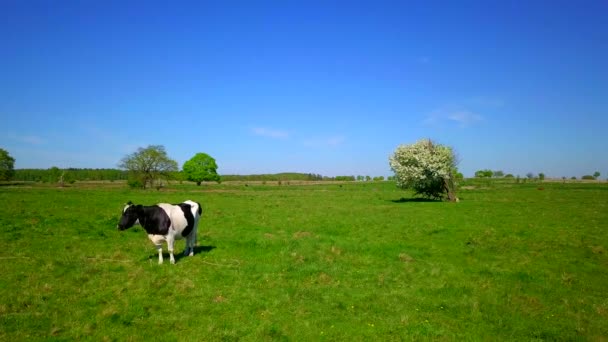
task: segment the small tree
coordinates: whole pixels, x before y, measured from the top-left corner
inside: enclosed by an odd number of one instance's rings
[[[493,177],[498,178],[500,178],[504,177],[504,172],[502,170],[498,170],[493,172]]]
[[[445,194],[450,201],[456,201],[455,185],[453,177],[456,166],[456,158],[451,148],[447,146],[434,143],[429,139],[423,139],[411,145],[402,145],[398,146],[393,155],[389,156],[389,163],[391,168],[394,172],[397,185],[402,188],[410,188],[414,190],[417,195],[421,195],[430,198],[442,198]]]
[[[494,173],[492,170],[486,169],[484,170],[479,170],[475,172],[475,177],[480,178],[488,178],[492,177]]]
[[[47,181],[52,184],[58,182],[56,183],[60,183],[61,179],[60,180],[61,174],[61,170],[56,166],[54,166],[49,169],[47,174],[48,176]]]
[[[540,181],[543,181],[545,178],[545,174],[541,172],[541,173],[538,174],[538,177]]]
[[[15,173],[14,168],[15,159],[4,149],[0,148],[0,181],[6,181],[11,180]]]
[[[595,171],[597,172],[594,172],[593,177],[596,179],[598,179],[600,176],[601,175],[599,171]]]
[[[178,171],[178,166],[177,162],[169,158],[163,145],[150,145],[145,148],[140,148],[135,152],[124,157],[118,165],[120,168],[128,170],[130,174],[128,182],[132,187],[144,187],[152,186],[155,180],[166,179],[170,178],[171,172]]]
[[[459,181],[463,181],[464,179],[464,175],[462,173],[455,169],[453,173],[453,176],[454,180]]]
[[[196,155],[183,164],[183,172],[187,180],[195,182],[200,186],[203,181],[213,181],[220,182],[220,177],[217,173],[217,169],[218,167],[214,158],[205,153],[197,153]]]

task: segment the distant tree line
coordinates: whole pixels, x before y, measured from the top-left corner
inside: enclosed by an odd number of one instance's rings
[[[475,178],[496,178],[515,179],[518,184],[522,179],[519,175],[515,176],[512,174],[506,174],[501,170],[493,171],[489,169],[482,170],[475,171]],[[535,174],[531,172],[528,172],[523,179],[534,180],[538,180],[543,181],[547,176],[542,172]],[[601,174],[598,170],[591,175],[585,175],[580,178],[586,180],[598,180]],[[576,180],[577,178],[573,176],[569,179]],[[567,179],[567,177],[562,177],[563,180]]]
[[[77,181],[120,181],[129,180],[129,170],[103,168],[99,169],[91,168],[73,168],[61,169],[57,167],[53,167],[48,169],[15,169],[11,179],[15,181],[47,182],[54,183],[58,182],[62,176],[65,183],[73,183]],[[221,181],[329,181],[381,181],[386,180],[384,176],[373,177],[367,176],[339,176],[331,177],[310,173],[278,173],[276,174],[231,175],[221,175]],[[179,180],[184,181],[188,180],[186,176],[183,172],[176,171],[168,173],[167,180]],[[394,177],[388,177],[390,181]]]
[[[146,147],[140,147],[134,152],[123,157],[118,164],[119,169],[111,168],[68,168],[62,169],[56,166],[46,169],[14,169],[15,159],[5,150],[0,148],[0,181],[25,181],[34,182],[57,183],[61,186],[79,181],[126,181],[129,186],[135,188],[161,187],[169,181],[192,181],[199,185],[203,182],[240,181],[369,181],[384,181],[384,176],[375,177],[365,176],[343,176],[329,177],[313,173],[288,173],[245,175],[228,175],[220,176],[217,172],[218,167],[215,159],[205,153],[198,152],[189,160],[184,163],[182,170],[180,170],[176,161],[170,158],[163,145],[150,145]],[[395,178],[389,176],[389,180]]]
[[[128,172],[124,170],[114,169],[71,168],[65,169],[61,169],[57,167],[52,167],[48,169],[15,169],[12,179],[16,181],[50,182],[52,183],[58,182],[62,176],[65,183],[72,183],[76,181],[107,181],[126,180],[128,176]]]
[[[279,173],[275,174],[264,174],[242,175],[222,175],[221,177],[222,181],[299,181],[353,181],[360,180],[358,181],[372,180],[372,178],[368,176],[358,176],[356,177],[352,175],[346,176],[342,175],[333,177],[323,176],[319,174],[307,173]],[[378,177],[374,177],[373,180],[384,180],[383,176]]]

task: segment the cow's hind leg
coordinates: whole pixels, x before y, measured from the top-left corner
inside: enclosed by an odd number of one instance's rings
[[[162,244],[155,244],[156,248],[158,252],[158,264],[162,264],[163,263],[162,248]]]
[[[195,255],[194,254],[194,249],[196,238],[196,232],[194,229],[189,235],[187,238],[186,243],[186,249],[184,255],[191,256]]]
[[[171,264],[175,264],[175,260],[173,252],[174,252],[174,238],[169,238],[167,239],[168,251],[169,249],[170,262]]]

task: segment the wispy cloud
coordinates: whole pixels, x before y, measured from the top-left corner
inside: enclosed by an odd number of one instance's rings
[[[45,139],[39,136],[33,135],[20,135],[12,134],[13,133],[9,134],[9,138],[15,141],[32,145],[41,145],[46,143]]]
[[[445,108],[441,108],[429,113],[423,121],[423,124],[428,125],[440,125],[446,123],[454,123],[463,128],[471,126],[480,122],[484,120],[483,116],[476,112],[467,109],[451,107],[447,107]]]
[[[505,101],[500,98],[492,96],[477,96],[467,99],[461,103],[465,104],[463,105],[483,108],[487,109],[490,108],[499,108],[505,106]]]
[[[313,138],[305,140],[304,140],[303,144],[306,146],[311,147],[336,147],[342,145],[346,140],[347,139],[343,136],[339,135],[330,137],[322,138]]]
[[[416,59],[416,61],[417,63],[422,64],[429,64],[431,61],[430,57],[426,56],[421,56]]]
[[[255,127],[251,130],[254,135],[260,136],[277,139],[285,139],[289,137],[289,133],[287,131],[268,128],[262,127]]]
[[[460,111],[450,112],[447,117],[448,119],[457,123],[463,127],[469,126],[483,120],[482,116],[476,113],[466,110],[462,110]]]

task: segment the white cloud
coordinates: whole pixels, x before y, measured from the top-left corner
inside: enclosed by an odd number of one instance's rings
[[[310,147],[336,147],[342,145],[346,140],[347,139],[343,136],[337,135],[339,136],[335,136],[324,138],[314,138],[308,139],[303,142],[304,145]]]
[[[450,112],[447,117],[449,121],[450,120],[456,122],[463,127],[469,126],[478,122],[483,119],[481,115],[472,112],[467,110],[462,110],[460,111]]]
[[[476,96],[465,100],[463,103],[468,106],[478,107],[485,108],[499,108],[505,106],[505,101],[500,98],[489,96]]]
[[[267,128],[261,127],[255,127],[251,130],[254,135],[272,138],[277,139],[284,139],[289,137],[289,133],[286,131]]]
[[[425,56],[422,56],[418,58],[417,59],[417,63],[422,64],[428,64],[432,61],[431,60],[429,57]]]
[[[33,135],[23,135],[9,134],[9,138],[15,141],[32,145],[41,145],[46,143],[45,139],[41,137]]]
[[[423,120],[423,124],[428,125],[436,126],[445,123],[456,123],[461,128],[468,127],[478,123],[484,120],[483,116],[477,113],[470,110],[457,107],[445,107],[434,111],[427,115],[427,117]]]

